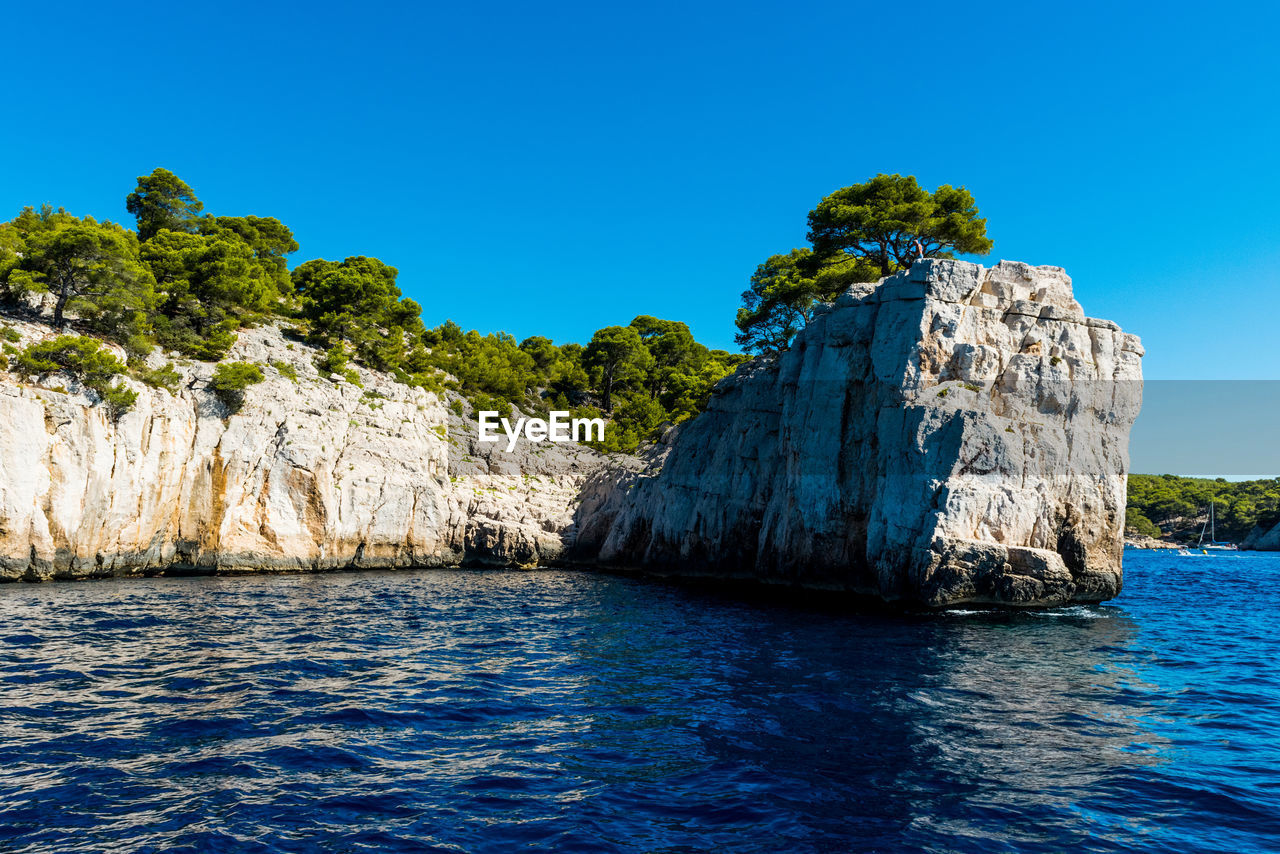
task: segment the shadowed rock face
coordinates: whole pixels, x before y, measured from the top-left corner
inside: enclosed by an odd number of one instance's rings
[[[645,471],[599,471],[582,494],[574,558],[670,574],[741,578],[851,592],[936,607],[973,602],[1033,605],[1104,601],[1120,592],[1128,434],[1141,403],[1141,344],[1111,322],[1085,318],[1062,269],[1003,262],[990,269],[964,262],[929,260],[875,285],[855,286],[811,322],[782,356],[755,360],[719,386],[707,412],[669,434]]]
[[[1280,523],[1273,526],[1256,526],[1240,544],[1240,549],[1264,551],[1280,551]]]

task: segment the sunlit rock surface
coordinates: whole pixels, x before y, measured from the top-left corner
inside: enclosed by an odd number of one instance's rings
[[[782,356],[752,361],[720,385],[707,413],[671,432],[644,472],[602,470],[584,492],[573,555],[584,561],[662,573],[736,578],[843,591],[934,607],[974,602],[1039,605],[1107,600],[1120,592],[1129,431],[1141,405],[1141,344],[1110,321],[1087,318],[1072,295],[1071,281],[1060,268],[1002,262],[993,267],[932,259],[874,285],[855,286],[811,322]]]
[[[267,380],[248,389],[243,410],[231,416],[206,388],[214,366],[199,362],[178,365],[184,378],[176,396],[128,379],[139,400],[116,422],[94,396],[57,374],[30,385],[0,373],[0,577],[7,580],[109,576],[163,571],[218,572],[453,565],[467,562],[528,566],[556,559],[571,536],[574,501],[586,474],[600,464],[600,455],[575,445],[524,447],[509,455],[475,445],[473,423],[452,414],[437,395],[396,383],[384,375],[360,370],[362,387],[322,377],[313,365],[315,350],[288,339],[274,326],[243,331],[229,358],[262,364]],[[55,335],[48,326],[4,318],[28,342]],[[268,364],[292,365],[296,383]]]

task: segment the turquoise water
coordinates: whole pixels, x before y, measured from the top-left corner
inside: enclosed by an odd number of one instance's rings
[[[608,576],[568,572],[444,571],[227,579],[159,579],[0,588],[0,851],[708,851],[1280,851],[1280,677],[1275,626],[1280,607],[1280,556],[1182,558],[1137,552],[1126,555],[1126,591],[1112,604],[1022,614],[970,609],[938,615],[849,614]]]

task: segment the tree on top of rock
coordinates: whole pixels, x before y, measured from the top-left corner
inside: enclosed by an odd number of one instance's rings
[[[986,235],[986,224],[967,189],[943,185],[931,194],[920,187],[913,176],[879,174],[865,183],[848,186],[827,196],[808,214],[810,248],[793,249],[790,253],[771,256],[756,269],[735,320],[737,344],[752,352],[765,353],[785,350],[799,330],[807,324],[818,301],[831,301],[853,283],[872,282],[908,267],[920,257],[953,258],[956,253],[987,254],[994,244]]]
[[[760,353],[776,352],[787,348],[791,340],[807,323],[820,296],[817,281],[806,274],[802,267],[812,256],[809,248],[793,249],[789,254],[772,256],[759,266],[751,278],[751,285],[742,295],[742,305],[734,322],[739,330],[734,341],[749,351]]]
[[[126,209],[137,218],[139,240],[147,241],[162,229],[179,232],[191,232],[196,230],[196,222],[204,206],[196,197],[192,188],[167,169],[157,168],[150,175],[138,177],[136,190],[126,197]]]
[[[51,292],[55,296],[53,325],[61,330],[66,326],[65,309],[74,308],[91,329],[124,337],[145,326],[145,316],[154,302],[154,278],[139,259],[139,246],[135,235],[118,225],[108,222],[99,223],[91,217],[78,218],[61,211],[36,213],[28,208],[13,222],[25,231],[21,261],[12,272],[28,272],[33,287]]]
[[[830,265],[865,260],[874,265],[880,276],[887,276],[898,270],[909,268],[923,250],[924,257],[951,258],[956,253],[987,254],[994,244],[986,235],[986,220],[981,218],[973,197],[966,189],[943,185],[931,194],[920,187],[914,176],[879,174],[867,182],[846,187],[826,196],[809,214],[809,239],[813,246],[811,273]]]
[[[210,236],[233,234],[252,250],[260,269],[268,272],[280,296],[288,298],[293,290],[285,256],[298,250],[299,246],[290,229],[276,218],[252,216],[234,217],[206,215],[197,222],[200,233]]]
[[[354,345],[355,356],[363,363],[376,369],[387,370],[397,367],[423,333],[419,304],[403,297],[395,282],[399,271],[376,258],[354,255],[338,263],[316,258],[301,264],[291,274],[300,302],[301,315],[310,321],[312,343],[328,348],[339,343]]]

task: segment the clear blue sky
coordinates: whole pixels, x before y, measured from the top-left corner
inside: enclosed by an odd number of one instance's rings
[[[429,325],[451,317],[467,327],[582,341],[596,328],[647,313],[687,321],[701,341],[728,348],[737,299],[758,261],[804,242],[806,212],[826,193],[883,171],[915,174],[924,185],[964,184],[977,198],[999,257],[1064,266],[1087,310],[1144,336],[1148,378],[1280,378],[1280,178],[1276,84],[1280,81],[1279,14],[1267,5],[1107,4],[599,3],[18,4],[4,12],[5,120],[0,139],[0,214],[47,201],[79,213],[127,221],[122,202],[137,176],[163,165],[187,180],[213,213],[275,215],[294,228],[305,258],[372,254],[400,268],[402,290],[422,303]]]

